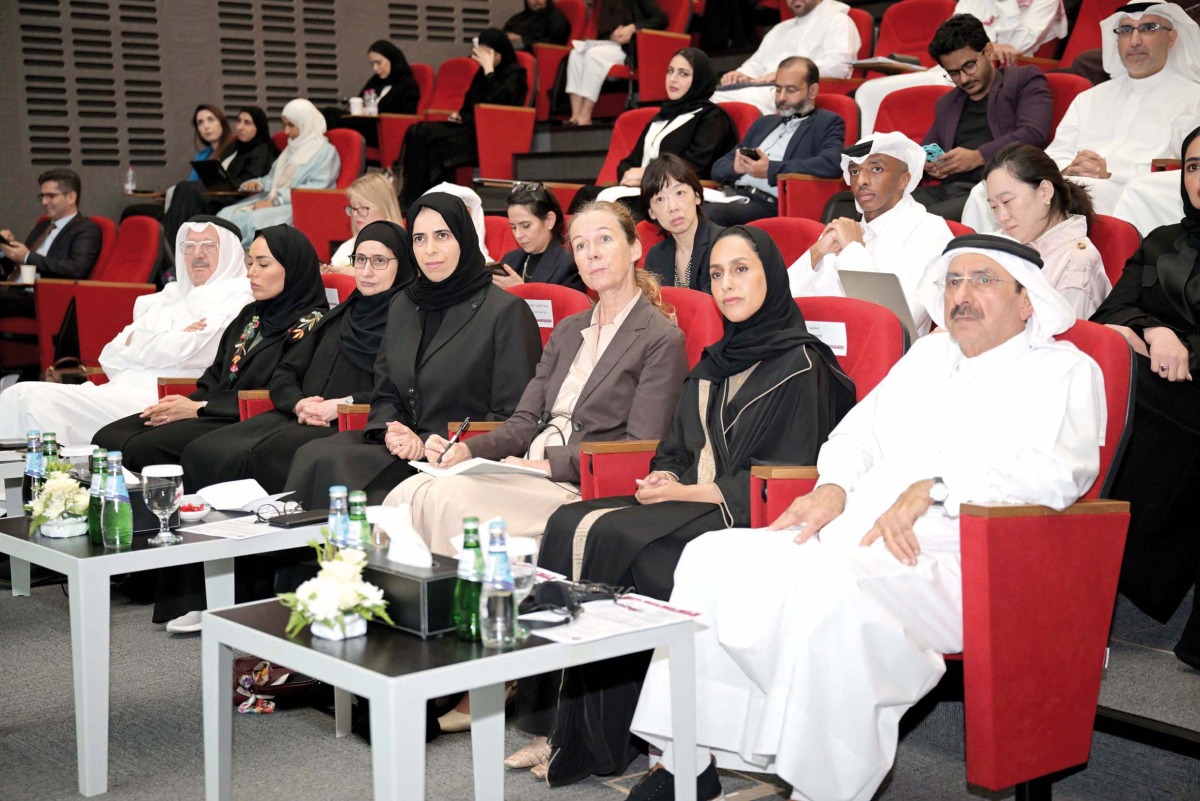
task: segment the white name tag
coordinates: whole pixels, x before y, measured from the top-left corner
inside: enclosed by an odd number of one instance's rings
[[[527,299],[526,301],[534,315],[540,328],[554,328],[554,320],[552,304],[551,300],[539,299]]]
[[[846,327],[845,323],[835,322],[813,321],[806,321],[807,330],[831,348],[835,355],[840,357],[847,355],[847,346]]]
[[[339,304],[339,295],[337,289],[328,287],[326,287],[325,292],[328,304],[331,310]]]

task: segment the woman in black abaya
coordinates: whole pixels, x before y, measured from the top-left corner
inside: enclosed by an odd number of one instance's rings
[[[373,74],[360,90],[359,97],[365,97],[368,92],[375,92],[379,114],[416,114],[420,99],[420,89],[404,54],[397,46],[386,40],[379,40],[369,45],[368,56]],[[326,119],[327,129],[346,128],[357,131],[365,137],[367,147],[378,146],[378,125],[375,119],[345,116],[345,111],[340,108],[326,108],[321,110]]]
[[[625,587],[662,600],[669,599],[675,565],[687,544],[708,531],[749,526],[749,474],[752,463],[815,463],[818,449],[854,401],[854,384],[841,370],[830,348],[810,334],[791,295],[784,261],[774,242],[760,229],[737,226],[725,230],[714,244],[709,267],[714,298],[726,319],[723,339],[708,348],[684,383],[670,433],[662,440],[636,495],[601,499],[563,506],[548,521],[537,564],[575,578]],[[568,671],[565,682],[548,682],[559,694],[549,742],[557,750],[547,769],[551,785],[570,783],[592,773],[603,775],[623,771],[637,754],[629,728],[650,654],[640,654]],[[522,722],[546,725],[545,710]]]

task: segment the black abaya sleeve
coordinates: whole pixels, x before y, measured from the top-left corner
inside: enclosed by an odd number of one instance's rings
[[[269,172],[276,158],[275,153],[267,143],[261,143],[246,154],[239,154],[230,165],[228,172],[236,185],[244,182],[261,178]]]
[[[728,114],[718,106],[714,105],[698,115],[689,128],[692,134],[685,148],[678,155],[692,165],[700,179],[709,179],[714,163],[737,144],[736,129]]]
[[[420,100],[420,91],[415,79],[410,76],[395,83],[385,96],[379,102],[379,113],[400,114],[415,114]]]
[[[232,358],[234,350],[244,328],[253,313],[248,306],[228,325],[223,334],[214,360],[197,381],[197,389],[187,397],[195,401],[206,401],[221,383],[223,375]]]
[[[660,471],[671,473],[684,483],[694,483],[694,477],[688,479],[695,465],[696,453],[688,446],[689,434],[695,435],[700,429],[698,418],[698,380],[688,377],[684,382],[668,432],[660,441],[650,465],[651,472]]]

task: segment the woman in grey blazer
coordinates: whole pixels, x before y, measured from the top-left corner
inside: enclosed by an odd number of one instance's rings
[[[446,437],[436,433],[425,440],[425,458],[449,467],[468,458],[481,457],[541,469],[548,477],[516,474],[440,477],[419,474],[404,481],[387,497],[386,504],[411,504],[414,525],[436,553],[451,554],[450,538],[460,532],[463,516],[504,517],[510,535],[539,537],[547,519],[559,506],[579,498],[579,446],[581,442],[660,438],[666,433],[687,368],[684,337],[663,307],[656,279],[634,266],[641,251],[631,213],[620,204],[594,203],[573,217],[569,235],[581,277],[600,296],[595,308],[569,317],[557,324],[514,414],[495,430],[448,447]]]

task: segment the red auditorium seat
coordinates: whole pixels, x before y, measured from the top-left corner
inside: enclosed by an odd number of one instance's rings
[[[688,288],[665,286],[661,289],[663,300],[675,309],[676,321],[685,337],[685,347],[690,367],[694,367],[701,357],[704,348],[718,340],[723,334],[723,319],[711,295]]]
[[[1069,107],[1078,94],[1092,87],[1091,82],[1081,76],[1070,73],[1047,73],[1046,77],[1051,91],[1053,107],[1053,114],[1051,124],[1051,138]]]
[[[1135,227],[1127,221],[1107,215],[1095,214],[1089,227],[1088,237],[1100,253],[1106,274],[1111,284],[1115,285],[1119,279],[1129,258],[1137,251],[1141,243],[1141,236]]]
[[[528,301],[549,301],[551,305],[551,315],[547,326],[539,316],[539,330],[544,348],[549,339],[554,327],[564,318],[592,308],[591,299],[584,293],[569,287],[553,284],[534,282],[527,282],[507,288],[509,292]]]
[[[354,276],[337,273],[323,273],[321,276],[323,285],[327,290],[331,289],[335,291],[337,295],[337,303],[344,303],[356,289],[356,282]]]
[[[751,104],[738,102],[726,102],[718,104],[730,117],[735,125],[739,142],[744,139],[752,124],[762,116],[758,107]]]
[[[747,224],[766,231],[779,248],[786,265],[791,265],[812,247],[824,229],[824,225],[814,220],[794,217],[775,217],[757,220]]]
[[[540,122],[548,121],[551,115],[550,96],[557,79],[559,66],[572,48],[568,45],[539,44],[534,44],[533,53],[538,65],[538,85],[535,100],[536,120]],[[569,21],[571,28],[570,40],[586,39],[587,8],[582,0],[557,0],[554,7],[563,13]]]
[[[636,229],[639,241],[642,247],[642,253],[636,264],[640,268],[644,267],[644,263],[649,250],[658,243],[664,241],[665,236],[656,223],[646,220],[637,223]]]
[[[298,189],[292,191],[293,225],[308,237],[322,263],[328,263],[334,250],[352,236],[350,220],[344,211],[348,201],[346,191],[339,189]]]
[[[340,170],[334,186],[338,189],[345,189],[358,177],[365,171],[365,154],[366,148],[365,141],[362,135],[356,131],[349,129],[334,129],[326,132],[326,137],[338,152],[340,163]]]
[[[825,178],[802,174],[782,173],[777,178],[779,201],[778,207],[780,216],[805,218],[815,220],[821,219],[825,206],[833,195],[848,188],[841,177]],[[821,93],[816,100],[816,107],[831,111],[842,117],[845,129],[844,143],[847,148],[859,140],[860,111],[853,99],[842,95]]]
[[[875,132],[885,132],[898,131],[920,144],[934,122],[936,102],[945,94],[950,91],[952,87],[940,86],[917,86],[900,89],[887,95],[880,104],[875,127]],[[915,2],[918,0],[901,0],[905,2]]]

